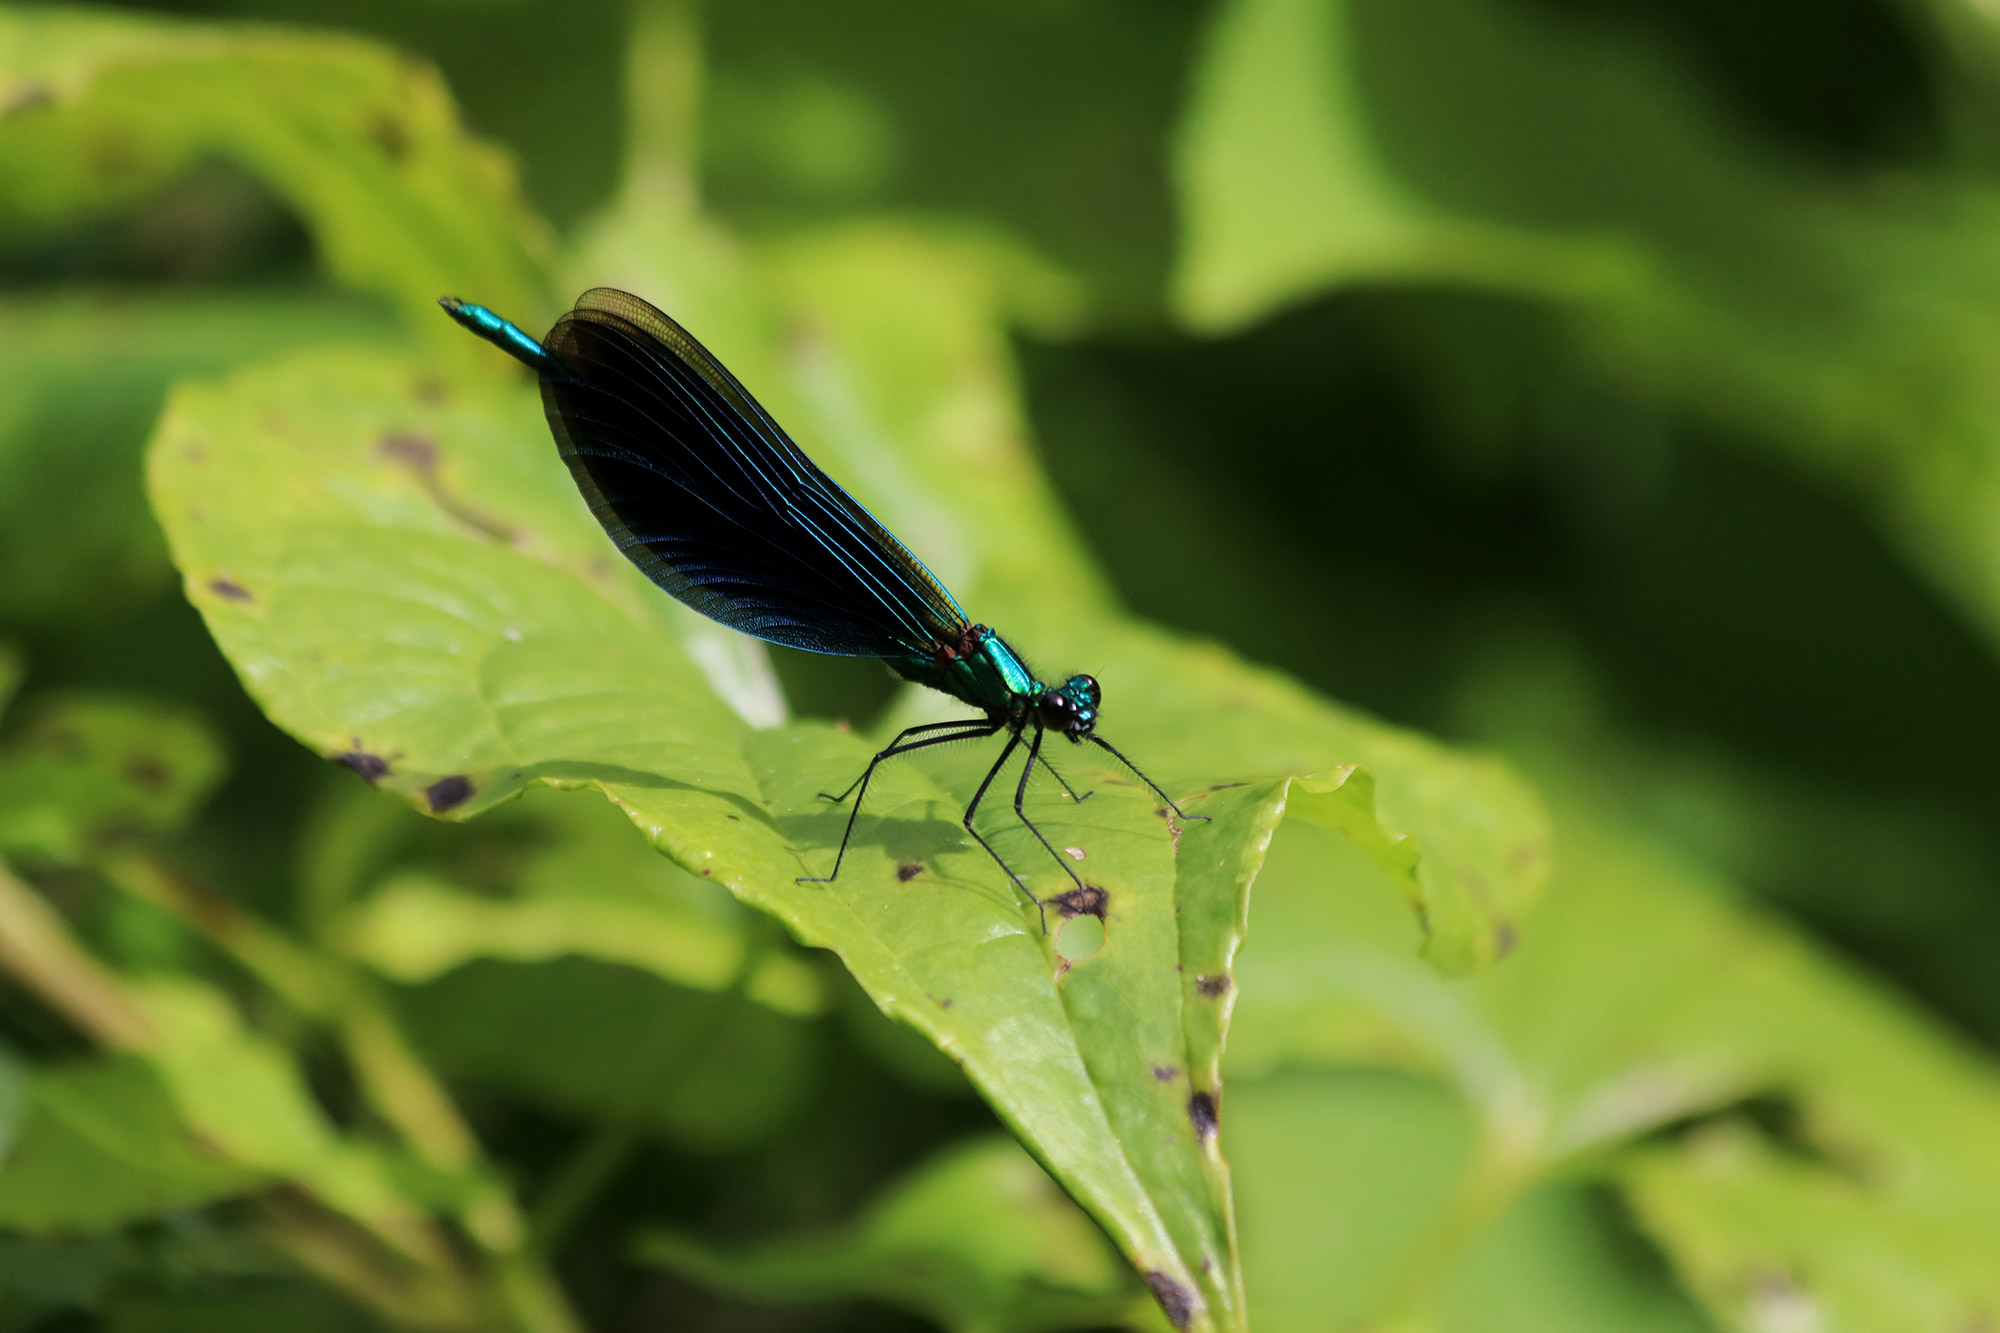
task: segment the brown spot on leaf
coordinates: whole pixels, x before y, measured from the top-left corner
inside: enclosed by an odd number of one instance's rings
[[[1196,991],[1204,997],[1212,999],[1221,997],[1231,989],[1232,981],[1227,974],[1198,976],[1196,980]]]
[[[384,112],[375,118],[369,129],[369,136],[392,162],[400,162],[406,157],[409,146],[409,137],[407,129],[401,120],[391,113]]]
[[[1515,929],[1512,925],[1503,923],[1495,931],[1495,948],[1497,957],[1504,958],[1511,954],[1517,946],[1518,941]]]
[[[1171,1082],[1179,1076],[1179,1070],[1174,1067],[1162,1065],[1153,1065],[1151,1073],[1157,1082]]]
[[[1215,1135],[1219,1127],[1218,1104],[1213,1094],[1205,1091],[1197,1091],[1190,1096],[1187,1107],[1187,1113],[1199,1139],[1204,1142]]]
[[[171,783],[171,771],[165,763],[153,756],[139,756],[130,760],[124,767],[124,775],[135,784],[148,790],[156,792],[165,790]]]
[[[241,585],[229,579],[219,576],[210,580],[207,586],[215,594],[227,600],[242,602],[249,602],[254,600],[253,594]]]
[[[438,780],[425,788],[425,795],[432,813],[443,813],[462,805],[475,794],[475,789],[469,778],[463,775],[453,775]]]
[[[1101,922],[1104,918],[1109,895],[1101,888],[1089,884],[1049,899],[1048,904],[1055,907],[1065,919],[1083,915],[1096,916]]]
[[[437,462],[437,452],[435,446],[425,437],[413,434],[392,433],[383,437],[377,447],[378,454],[385,459],[417,469],[427,471],[435,467]]]
[[[1194,1309],[1194,1294],[1170,1276],[1158,1270],[1145,1273],[1145,1281],[1169,1322],[1175,1329],[1186,1329],[1190,1324]]]
[[[921,873],[924,867],[919,863],[912,862],[899,865],[896,871],[896,876],[899,882],[907,883]]]
[[[334,756],[335,761],[373,784],[390,774],[391,769],[387,760],[378,755],[357,749]]]
[[[445,484],[438,471],[439,456],[436,446],[426,437],[414,434],[393,433],[383,437],[376,448],[379,455],[410,470],[432,502],[456,520],[501,543],[513,544],[520,534],[511,526],[482,513],[453,494]]]
[[[0,117],[10,117],[54,106],[57,99],[54,91],[47,83],[31,82],[11,90],[0,107]]]

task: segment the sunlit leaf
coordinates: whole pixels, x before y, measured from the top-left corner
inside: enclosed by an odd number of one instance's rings
[[[1462,968],[1500,953],[1540,874],[1538,808],[1506,772],[1341,712],[1287,682],[1117,618],[1026,461],[998,317],[1008,287],[973,247],[929,246],[904,230],[867,230],[788,248],[770,273],[797,286],[804,337],[774,340],[746,362],[773,372],[768,400],[898,530],[932,537],[940,570],[1032,653],[1053,650],[1102,675],[1118,740],[1214,823],[1175,827],[1146,787],[1090,758],[1060,756],[1066,777],[1097,792],[1084,806],[1036,791],[1038,824],[1104,898],[1103,945],[1087,957],[1062,955],[1066,915],[1052,908],[1050,938],[958,822],[981,773],[971,753],[884,771],[835,885],[798,883],[829,869],[846,817],[818,797],[859,773],[871,751],[860,739],[819,725],[755,730],[715,694],[683,631],[690,618],[615,557],[563,474],[533,398],[356,352],[290,359],[177,395],[151,451],[151,490],[191,598],[266,712],[313,748],[431,813],[463,819],[540,783],[597,785],[674,861],[781,919],[802,942],[834,949],[886,1013],[917,1028],[954,1059],[1071,1192],[1091,1209],[1186,1325],[1236,1327],[1240,1318],[1216,1116],[1215,1070],[1242,902],[1295,773],[1301,812],[1351,833],[1425,909],[1437,960]],[[996,842],[1046,898],[1072,883],[1021,831],[994,820]],[[872,280],[875,302],[898,290],[899,322],[850,303]]]

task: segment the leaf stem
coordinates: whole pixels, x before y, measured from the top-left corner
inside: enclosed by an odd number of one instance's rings
[[[118,1050],[142,1050],[153,1038],[152,1024],[127,994],[121,981],[80,946],[60,917],[35,890],[18,878],[4,862],[0,862],[0,967],[101,1045]]]
[[[626,203],[640,203],[681,216],[693,216],[697,203],[698,114],[701,94],[702,66],[696,0],[642,0],[634,6],[626,72],[626,93],[629,121],[625,187]]]
[[[414,1051],[375,981],[350,965],[302,946],[199,882],[149,857],[130,853],[108,861],[102,869],[114,885],[179,917],[220,947],[274,993],[306,1016],[335,1028],[365,1097],[379,1116],[418,1157],[471,1187],[457,1215],[465,1231],[487,1255],[492,1295],[523,1333],[575,1333],[580,1327],[552,1277],[531,1254],[527,1226],[514,1199],[484,1172],[479,1144],[445,1088]],[[283,1236],[299,1257],[332,1280],[354,1272],[354,1259],[334,1245],[335,1233],[297,1226]]]

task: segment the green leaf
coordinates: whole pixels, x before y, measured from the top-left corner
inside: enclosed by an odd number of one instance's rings
[[[639,1257],[741,1298],[777,1304],[871,1298],[923,1315],[954,1333],[1018,1333],[1118,1323],[1137,1298],[1136,1284],[1098,1231],[1012,1140],[989,1137],[948,1148],[885,1189],[861,1217],[835,1234],[726,1251],[679,1233],[655,1231],[642,1235],[636,1246]]]
[[[1757,1294],[1823,1309],[1829,1326],[1926,1327],[1933,1310],[1971,1311],[2000,1301],[1990,1265],[1975,1259],[2000,1247],[2000,1080],[1985,1061],[1813,951],[1785,929],[1732,905],[1726,890],[1624,831],[1593,803],[1575,795],[1558,807],[1557,875],[1517,958],[1471,982],[1447,983],[1409,960],[1410,925],[1364,889],[1382,873],[1347,844],[1310,828],[1286,828],[1261,879],[1228,1070],[1237,1084],[1289,1065],[1388,1065],[1449,1081],[1477,1116],[1478,1188],[1492,1208],[1555,1173],[1587,1167],[1624,1186],[1644,1225],[1723,1325],[1762,1328],[1746,1304]],[[1715,1115],[1757,1098],[1795,1127],[1776,1140],[1746,1119],[1727,1134],[1693,1133],[1623,1157],[1620,1150],[1676,1121]],[[1246,1201],[1260,1188],[1247,1161],[1240,1167]],[[1728,1150],[1736,1135],[1749,1135],[1749,1151]]]
[[[104,1325],[108,1333],[273,1333],[372,1333],[383,1325],[305,1285],[272,1283],[257,1285],[241,1284],[234,1290],[123,1294],[108,1304]]]
[[[182,375],[216,373],[258,355],[311,341],[383,340],[392,326],[377,308],[353,298],[322,295],[58,293],[0,301],[0,342],[10,349],[0,368],[0,614],[12,619],[73,620],[104,616],[169,587],[173,571],[145,501],[139,455],[172,381]]]
[[[1476,1123],[1449,1089],[1428,1081],[1365,1070],[1300,1070],[1257,1078],[1232,1077],[1228,1112],[1248,1289],[1259,1328],[1269,1333],[1363,1325],[1395,1290],[1413,1251],[1450,1207],[1456,1189],[1475,1162]],[[1244,961],[1247,970],[1262,945],[1262,929]]]
[[[660,857],[618,812],[596,801],[554,797],[528,801],[515,822],[536,839],[530,851],[509,858],[503,883],[465,884],[429,868],[414,866],[394,874],[356,906],[336,928],[348,952],[393,979],[410,984],[428,981],[476,958],[526,962],[577,956],[644,970],[678,986],[714,992],[741,985],[745,997],[791,1017],[814,1017],[826,1004],[820,977],[793,952],[765,947],[756,919],[720,888]]]
[[[122,1237],[59,1237],[0,1237],[0,1327],[11,1333],[32,1328],[63,1311],[96,1308],[106,1287],[130,1265],[134,1251]]]
[[[27,1231],[101,1230],[286,1182],[361,1226],[395,1249],[408,1245],[425,1223],[427,1211],[404,1190],[415,1179],[399,1159],[337,1132],[313,1099],[291,1055],[273,1041],[245,1028],[227,999],[200,983],[185,978],[126,983],[124,993],[137,1008],[147,1033],[140,1051],[36,1071],[17,1146],[0,1171],[0,1224]],[[429,1181],[427,1190],[465,1193],[467,1182]]]
[[[26,673],[25,657],[16,646],[5,640],[0,640],[0,716],[4,716],[6,710]]]
[[[344,285],[380,296],[408,315],[421,334],[444,344],[429,307],[439,293],[463,288],[524,311],[544,304],[538,260],[546,242],[520,202],[510,164],[468,138],[435,71],[371,43],[346,36],[184,23],[62,8],[0,10],[0,102],[9,108],[8,133],[0,144],[0,238],[38,234],[116,207],[127,206],[206,155],[227,158],[266,183],[300,214],[331,274]]]
[[[1954,1327],[1991,1306],[1996,1290],[1991,1264],[1996,1229],[1981,1197],[1938,1198],[1936,1190],[1885,1187],[1863,1174],[1869,1166],[1802,1160],[1745,1124],[1708,1127],[1682,1151],[1642,1151],[1625,1166],[1624,1179],[1641,1222],[1671,1247],[1679,1271],[1725,1326],[1750,1331],[1784,1320],[1885,1331]]]
[[[165,1086],[150,1066],[131,1055],[39,1070],[29,1084],[29,1104],[15,1146],[0,1170],[0,1226],[25,1232],[99,1231],[254,1189],[269,1178],[207,1149],[190,1135]]]
[[[176,394],[150,452],[150,490],[192,599],[252,693],[281,727],[431,813],[464,819],[540,783],[598,786],[676,863],[780,919],[802,943],[834,949],[881,1008],[949,1053],[1056,1176],[1099,1219],[1187,1327],[1240,1327],[1225,1170],[1213,1130],[1217,1063],[1244,896],[1297,773],[1301,810],[1356,835],[1425,907],[1436,958],[1462,968],[1499,953],[1539,879],[1541,829],[1535,803],[1505,771],[1341,712],[1281,679],[1118,618],[1027,459],[999,320],[1023,280],[976,245],[929,241],[908,228],[863,228],[793,243],[737,290],[742,307],[718,347],[814,451],[978,606],[997,606],[1020,643],[1091,664],[1105,682],[1112,735],[1214,823],[1173,828],[1145,786],[1084,756],[1060,756],[1066,775],[1098,792],[1086,806],[1036,792],[1037,823],[1107,897],[1102,946],[1088,957],[1061,956],[1065,916],[1052,910],[1053,940],[958,823],[981,773],[970,753],[883,771],[836,885],[798,883],[830,868],[846,816],[817,797],[861,772],[871,747],[820,725],[754,731],[710,686],[742,699],[742,675],[699,651],[716,634],[617,559],[563,475],[532,396],[357,352],[296,357]],[[1022,830],[994,818],[995,842],[1048,898],[1071,884]],[[695,307],[728,285],[725,266],[696,289]],[[1241,780],[1188,794],[1197,773]]]
[[[652,1132],[706,1154],[738,1151],[765,1141],[799,1111],[813,1070],[810,1028],[732,993],[709,994],[668,985],[650,973],[573,956],[534,965],[476,961],[405,995],[402,1007],[415,1041],[430,1064],[456,1081],[503,1090],[560,1114]]]
[[[267,1037],[246,1028],[227,999],[202,984],[184,979],[162,979],[132,986],[156,1034],[145,1053],[164,1082],[187,1128],[218,1156],[239,1166],[292,1181],[343,1213],[391,1232],[415,1222],[420,1215],[402,1195],[384,1158],[337,1133],[311,1095],[291,1054]]]
[[[1173,298],[1183,321],[1201,331],[1236,329],[1326,290],[1362,285],[1455,286],[1531,298],[1567,317],[1572,347],[1619,379],[1655,387],[1766,447],[1775,446],[1849,486],[1911,559],[1995,635],[2000,633],[2000,559],[1989,537],[2000,517],[2000,405],[1988,368],[2000,343],[2000,251],[1993,242],[2000,203],[1987,163],[1963,148],[1919,169],[1845,174],[1778,155],[1762,135],[1735,124],[1693,70],[1678,68],[1635,31],[1493,0],[1232,0],[1211,30],[1175,151],[1184,237]],[[1985,123],[1994,51],[1989,21],[1955,13],[1929,37],[1978,31],[1976,71],[1930,84],[1966,124]],[[1462,385],[1434,391],[1447,404],[1469,397]]]
[[[1558,1179],[1525,1193],[1469,1250],[1461,1264],[1442,1280],[1434,1306],[1441,1327],[1471,1333],[1592,1333],[1610,1328],[1632,1333],[1702,1333],[1714,1326],[1674,1283],[1658,1255],[1633,1234],[1620,1203],[1600,1187]]]
[[[1479,1172],[1478,1125],[1460,1098],[1440,1083],[1385,1071],[1297,1069],[1231,1083],[1232,1148],[1240,1184],[1247,1283],[1260,1330],[1273,1333],[1343,1327],[1428,1328],[1444,1333],[1592,1333],[1606,1329],[1694,1333],[1707,1326],[1658,1263],[1618,1220],[1599,1189],[1571,1180],[1552,1180],[1515,1197],[1490,1195]]]
[[[223,775],[225,760],[204,724],[178,709],[114,696],[77,695],[45,700],[0,751],[0,853],[32,862],[80,864],[125,841],[177,830],[194,815]]]
[[[9,1154],[16,1137],[19,1124],[26,1110],[29,1070],[6,1048],[0,1045],[0,1162],[4,1162]]]

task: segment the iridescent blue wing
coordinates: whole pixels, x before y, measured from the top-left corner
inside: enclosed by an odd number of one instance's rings
[[[601,288],[587,291],[542,341],[541,385],[547,416],[563,457],[592,511],[626,556],[671,595],[717,621],[771,642],[821,653],[890,658],[929,657],[934,644],[956,642],[967,620],[951,595],[909,550],[804,455],[742,385],[678,324],[643,300],[621,291]]]

